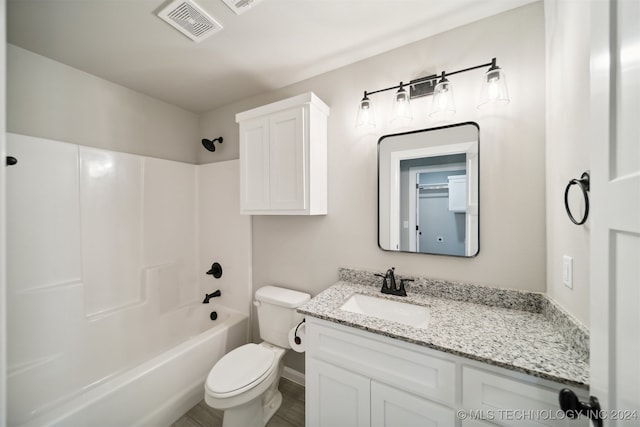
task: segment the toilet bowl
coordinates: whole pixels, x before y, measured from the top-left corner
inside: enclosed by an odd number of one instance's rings
[[[277,410],[283,398],[277,388],[283,367],[282,360],[286,350],[263,342],[259,344],[247,344],[236,349],[224,356],[212,369],[205,384],[205,402],[211,407],[224,410],[223,427],[237,426],[250,427],[263,427]]]
[[[294,309],[310,299],[308,294],[272,286],[266,286],[257,290],[255,303],[258,311],[258,320],[261,336],[265,341],[259,344],[249,343],[235,349],[221,358],[210,371],[205,384],[205,402],[211,407],[224,410],[223,427],[264,427],[282,404],[282,396],[278,389],[278,385],[283,369],[283,357],[289,347],[288,340],[288,331],[303,318]]]

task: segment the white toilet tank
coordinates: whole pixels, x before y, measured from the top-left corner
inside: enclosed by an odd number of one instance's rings
[[[264,286],[256,291],[255,296],[255,304],[257,308],[260,337],[265,341],[283,348],[290,348],[288,341],[288,334],[291,328],[296,326],[298,322],[302,321],[303,316],[296,312],[296,308],[308,301],[310,298],[310,294],[274,286]]]

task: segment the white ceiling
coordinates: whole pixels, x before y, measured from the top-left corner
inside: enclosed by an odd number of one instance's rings
[[[243,15],[236,15],[220,0],[194,0],[225,28],[200,43],[195,43],[158,18],[155,13],[170,1],[163,0],[7,0],[8,42],[124,86],[194,112],[207,111],[237,100],[280,88],[447,30],[529,3],[535,0],[264,0]]]

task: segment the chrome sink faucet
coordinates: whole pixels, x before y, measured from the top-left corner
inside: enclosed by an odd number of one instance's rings
[[[409,281],[413,281],[413,279],[400,279],[400,287],[397,287],[396,283],[395,272],[395,267],[391,267],[393,268],[388,269],[385,275],[375,274],[377,276],[383,278],[383,284],[381,289],[381,293],[393,295],[398,296],[407,296],[405,286],[405,282]]]

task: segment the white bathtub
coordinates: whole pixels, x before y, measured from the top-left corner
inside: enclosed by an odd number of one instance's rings
[[[99,383],[88,387],[52,408],[40,413],[22,426],[107,427],[150,426],[156,427],[168,426],[202,399],[204,395],[204,381],[212,366],[227,352],[247,342],[248,334],[248,319],[246,315],[214,305],[198,304],[187,309],[192,320],[188,326],[189,333],[200,332],[172,348],[136,366],[118,373]],[[218,314],[218,319],[214,321],[209,320],[209,314],[214,308]]]

